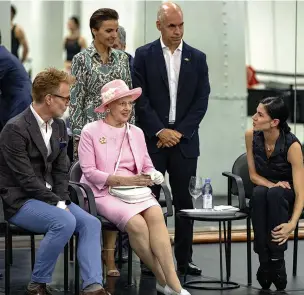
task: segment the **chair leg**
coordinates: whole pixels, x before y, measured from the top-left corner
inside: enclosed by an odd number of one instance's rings
[[[251,258],[251,220],[249,216],[246,220],[247,222],[247,280],[248,286],[251,286],[252,284],[252,265]]]
[[[12,238],[12,234],[9,230],[8,233],[8,244],[10,249],[9,254],[10,256],[9,257],[10,265],[14,264],[13,263],[13,253]]]
[[[299,225],[298,222],[294,232],[294,243],[293,260],[293,276],[296,276],[297,274],[297,266],[298,250],[298,237]]]
[[[122,232],[119,231],[118,234],[118,268],[121,269],[122,267]]]
[[[33,272],[35,261],[35,236],[33,235],[30,236],[31,242],[31,266]]]
[[[128,253],[128,281],[127,279],[128,286],[131,286],[132,284],[132,253],[133,251],[129,242]]]
[[[75,254],[76,252],[75,259],[75,295],[79,295],[80,294],[79,283],[80,285],[79,275],[80,277],[79,271],[79,267],[77,255],[78,243],[78,235],[76,235],[75,238]]]
[[[228,267],[230,259],[229,257],[227,243],[227,234],[226,227],[226,223],[224,220],[223,224],[224,240],[224,246],[225,256],[226,272],[226,281],[229,282],[228,271]]]
[[[226,261],[227,263],[226,268],[227,274],[227,281],[229,281],[231,276],[231,249],[232,231],[232,225],[231,221],[226,222],[228,223],[227,242],[227,257]]]
[[[72,236],[69,242],[70,252],[70,261],[73,261],[74,259],[74,236]]]
[[[69,269],[69,263],[68,259],[69,253],[69,249],[68,244],[66,244],[64,250],[64,291],[68,291],[68,287],[69,277],[68,273]]]
[[[11,257],[12,259],[11,252],[12,250],[10,242],[10,237],[11,235],[9,229],[9,225],[6,225],[5,232],[5,295],[9,295],[10,293],[10,275]]]

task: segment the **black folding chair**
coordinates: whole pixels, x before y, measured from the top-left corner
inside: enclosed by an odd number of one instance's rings
[[[5,240],[5,295],[10,295],[10,268],[13,262],[13,257],[12,236],[30,236],[31,240],[31,267],[33,271],[35,261],[35,235],[42,235],[45,233],[34,232],[28,231],[20,227],[14,225],[5,220],[4,215],[4,209],[3,204],[2,195],[6,194],[6,189],[2,188],[0,191],[0,234],[4,236]],[[84,209],[84,201],[81,190],[77,185],[73,184],[69,184],[69,191],[71,196],[71,200],[82,208]],[[66,245],[64,251],[64,290],[67,291],[68,289],[68,245]],[[79,274],[78,264],[76,262],[75,269],[75,274]],[[75,284],[75,294],[78,295],[79,293],[79,286],[78,290]],[[77,235],[76,238],[77,241]]]
[[[95,199],[92,191],[90,187],[84,183],[80,183],[80,178],[81,180],[82,173],[79,161],[74,162],[72,165],[69,172],[70,178],[70,182],[79,186],[83,189],[86,195],[88,201],[88,205],[89,213],[95,216],[101,220],[103,229],[114,231],[119,231],[119,245],[118,249],[119,259],[119,268],[121,268],[122,254],[122,234],[116,226],[112,223],[102,216],[97,214]],[[166,222],[168,217],[173,216],[172,201],[171,194],[168,188],[164,183],[161,186],[164,193],[167,206],[167,211],[163,214]],[[129,244],[128,263],[128,286],[132,285],[132,249]]]
[[[249,219],[247,221],[247,230],[251,232],[250,227],[251,220],[250,219],[249,201],[252,195],[254,186],[250,179],[249,173],[246,152],[237,158],[233,165],[232,169],[232,173],[225,172],[222,174],[228,177],[228,197],[228,204],[231,204],[231,195],[238,195],[237,183],[243,187],[244,191],[245,198],[246,204],[246,210],[249,215]],[[298,223],[294,232],[294,240],[293,263],[293,276],[297,276],[297,267],[298,245],[298,233],[299,227]],[[228,234],[231,242],[231,223],[228,227]],[[304,219],[304,213],[302,213],[300,219]],[[231,264],[229,264],[229,275],[231,271]],[[251,258],[250,260],[250,276],[251,274]],[[231,259],[231,256],[228,258]]]

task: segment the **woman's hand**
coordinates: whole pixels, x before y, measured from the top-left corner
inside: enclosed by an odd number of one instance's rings
[[[288,239],[290,234],[293,232],[296,226],[292,223],[291,222],[289,223],[283,223],[274,228],[271,233],[273,240],[272,238],[272,242],[278,243],[280,245],[284,244]]]
[[[162,173],[156,170],[153,171],[145,173],[141,173],[144,175],[149,175],[154,184],[159,185],[164,182],[164,177]]]
[[[289,183],[285,181],[279,181],[279,182],[273,185],[272,187],[281,187],[287,189],[291,189],[291,187]]]
[[[110,175],[107,180],[106,185],[114,187],[117,186],[152,186],[153,184],[153,182],[150,175],[143,175],[139,174],[141,175],[127,176],[122,176]]]
[[[153,182],[150,176],[148,175],[134,175],[136,176],[125,177],[125,182],[127,187],[129,185],[136,186],[152,186],[153,184]]]

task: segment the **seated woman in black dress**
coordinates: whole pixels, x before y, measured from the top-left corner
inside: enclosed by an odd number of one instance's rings
[[[260,266],[257,273],[257,279],[264,290],[269,288],[273,282],[277,290],[285,290],[287,283],[287,277],[284,256],[284,252],[287,248],[287,241],[290,234],[295,229],[304,205],[304,176],[303,159],[301,145],[295,135],[290,132],[290,129],[286,121],[289,114],[283,99],[274,97],[263,99],[257,108],[256,114],[252,117],[253,121],[253,129],[247,131],[245,137],[250,178],[255,186],[251,200],[252,220],[254,235],[254,250],[259,256]]]

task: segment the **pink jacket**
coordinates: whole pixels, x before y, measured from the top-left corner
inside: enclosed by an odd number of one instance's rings
[[[116,147],[111,140],[107,140],[108,135],[103,132],[104,123],[102,119],[88,124],[84,127],[82,131],[78,149],[79,162],[83,173],[81,180],[81,182],[89,185],[93,191],[95,197],[101,197],[108,194],[108,187],[106,183],[108,176],[114,173],[115,166],[119,153],[119,148]],[[142,172],[145,173],[155,170],[147,150],[146,144],[143,132],[140,128],[130,124],[130,132],[129,141],[134,158],[136,167],[139,174]],[[103,145],[101,142],[101,138],[103,138]]]

